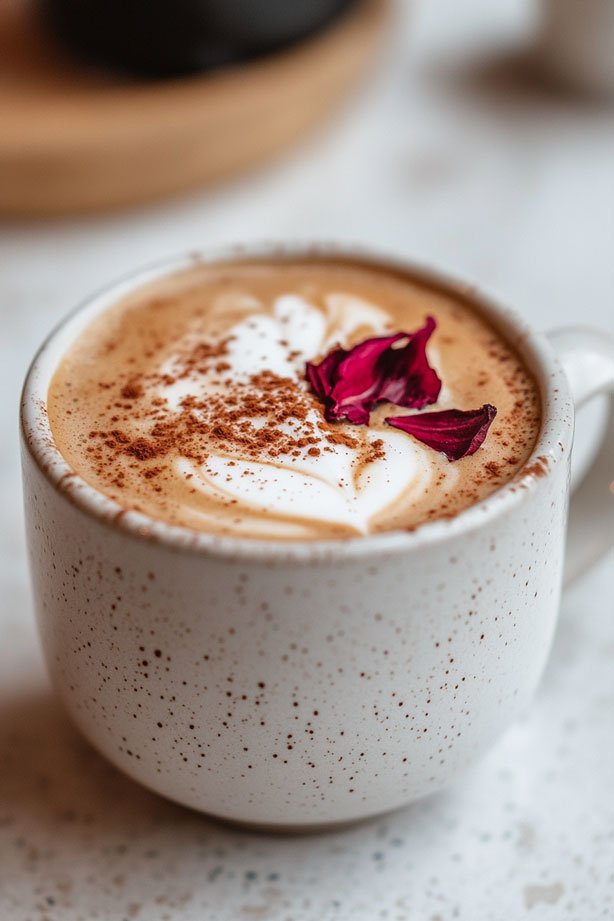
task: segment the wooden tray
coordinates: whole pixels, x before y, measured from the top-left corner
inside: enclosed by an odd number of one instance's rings
[[[0,0],[0,213],[15,215],[48,215],[109,208],[150,200],[211,182],[259,163],[294,142],[333,108],[369,62],[386,19],[388,0],[363,0],[323,33],[289,50],[246,65],[206,75],[153,83],[122,80],[78,66],[64,57],[40,30],[27,0]]]

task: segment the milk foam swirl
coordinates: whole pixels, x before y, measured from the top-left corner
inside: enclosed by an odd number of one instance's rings
[[[469,295],[404,272],[390,272],[354,261],[303,258],[200,263],[137,288],[95,317],[64,354],[49,387],[47,408],[54,441],[74,471],[123,510],[196,531],[249,539],[334,540],[415,527],[455,515],[487,497],[520,471],[533,450],[541,422],[540,395],[534,379],[513,347],[485,320]],[[369,409],[368,425],[327,421],[325,404],[306,379],[306,362],[318,363],[338,346],[350,349],[370,338],[420,330],[431,315],[437,327],[426,345],[427,359],[444,384],[430,410],[474,410],[488,403],[497,407],[497,416],[479,450],[452,463],[443,454],[385,422],[386,416],[426,412],[382,402]]]
[[[242,515],[249,515],[249,534],[262,537],[307,536],[315,529],[337,526],[357,535],[370,533],[374,521],[392,506],[411,504],[423,498],[436,479],[447,490],[453,488],[457,474],[454,468],[429,449],[400,432],[378,424],[370,427],[338,426],[349,433],[356,445],[336,444],[334,449],[311,453],[308,446],[273,458],[256,458],[210,450],[205,464],[197,464],[183,456],[174,460],[177,477],[188,480],[195,492],[217,504],[231,504],[228,520],[231,531],[241,532],[244,525]],[[355,296],[333,292],[324,298],[324,309],[295,294],[277,296],[270,310],[247,298],[245,305],[247,315],[224,333],[228,342],[224,356],[224,385],[247,384],[254,375],[265,371],[296,382],[298,389],[308,390],[304,377],[305,362],[323,353],[336,344],[347,345],[356,334],[377,335],[390,330],[390,318],[385,311]],[[170,411],[178,411],[185,397],[205,398],[213,385],[210,372],[176,378],[177,357],[169,359],[161,371],[174,381],[158,391]],[[308,411],[307,422],[326,444],[323,418],[315,407]],[[199,333],[193,329],[179,345],[184,350]],[[207,512],[194,503],[190,512],[207,517]],[[366,464],[365,453],[376,443],[377,449]],[[280,423],[282,431],[293,434],[290,422]],[[267,419],[250,419],[251,425],[265,424]]]

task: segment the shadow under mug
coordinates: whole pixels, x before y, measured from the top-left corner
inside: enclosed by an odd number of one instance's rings
[[[544,419],[534,453],[516,479],[454,518],[426,524],[411,532],[390,532],[345,541],[273,542],[221,537],[174,527],[123,509],[78,478],[55,446],[45,410],[50,379],[67,348],[92,319],[134,288],[192,263],[194,255],[141,272],[100,293],[70,316],[46,341],[29,370],[22,397],[23,475],[27,529],[36,608],[46,659],[55,683],[75,723],[98,750],[134,779],[175,801],[228,820],[281,829],[307,828],[354,820],[399,807],[445,786],[494,742],[531,699],[546,662],[557,617],[563,573],[574,406],[614,387],[614,345],[605,335],[583,329],[561,331],[548,338],[531,331],[518,317],[465,287],[413,265],[360,251],[330,247],[259,247],[199,255],[205,261],[310,256],[361,261],[446,290],[481,312],[519,351],[539,384]],[[572,577],[597,557],[614,535],[614,498],[609,491],[614,453],[614,422],[611,417],[598,456],[574,498],[567,567]]]

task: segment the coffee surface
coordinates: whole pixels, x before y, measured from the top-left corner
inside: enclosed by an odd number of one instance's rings
[[[313,260],[199,264],[140,288],[93,320],[64,356],[51,382],[48,398],[50,425],[59,450],[78,475],[127,510],[136,510],[166,522],[216,534],[256,538],[299,540],[341,538],[414,527],[437,518],[453,516],[492,493],[519,472],[533,449],[541,422],[537,385],[513,348],[472,308],[470,297],[397,273],[350,262]],[[444,382],[438,400],[426,409],[473,409],[493,403],[498,412],[482,446],[473,454],[454,462],[383,420],[400,412],[398,408],[385,403],[372,410],[369,426],[325,421],[323,407],[305,380],[305,362],[319,360],[338,344],[347,348],[369,337],[401,331],[410,333],[422,326],[428,315],[438,324],[427,346],[428,360]]]

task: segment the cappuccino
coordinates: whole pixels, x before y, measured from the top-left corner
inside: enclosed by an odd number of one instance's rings
[[[94,319],[63,357],[47,394],[49,418],[56,445],[77,474],[126,510],[135,510],[170,524],[227,536],[283,540],[345,539],[385,531],[414,528],[426,522],[458,514],[512,480],[530,456],[540,427],[540,402],[536,384],[517,352],[475,309],[470,296],[407,274],[351,261],[320,258],[201,263],[142,287]],[[399,360],[422,336],[423,363],[436,387],[424,395],[400,376]],[[461,449],[445,447],[461,425]],[[464,431],[480,411],[477,428]],[[348,385],[349,375],[369,383]],[[360,404],[360,425],[352,412]]]

